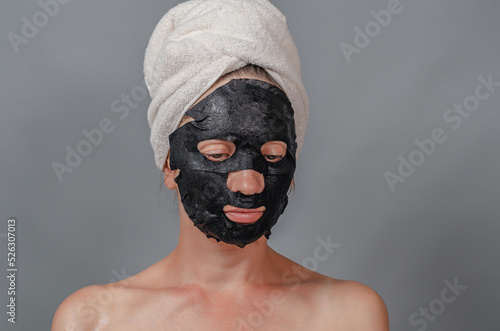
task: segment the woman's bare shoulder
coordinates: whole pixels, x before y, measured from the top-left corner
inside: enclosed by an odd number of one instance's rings
[[[91,285],[78,290],[66,298],[59,306],[54,316],[51,331],[76,330],[78,325],[78,330],[94,330],[104,326],[109,320],[109,316],[123,313],[119,307],[127,307],[123,303],[128,301],[132,298],[137,298],[138,296],[133,294],[141,289],[137,287],[138,280],[137,275],[129,278],[112,283],[101,285]]]
[[[106,324],[110,319],[110,317],[116,318],[122,316],[129,316],[134,313],[133,308],[146,303],[155,291],[156,287],[154,284],[158,283],[158,269],[161,269],[162,261],[159,261],[150,267],[135,275],[116,282],[100,285],[91,285],[78,290],[66,298],[59,306],[54,316],[51,331],[76,330],[78,325],[78,330],[93,330]]]
[[[354,331],[358,330],[389,331],[389,324],[387,308],[381,296],[374,290],[368,286],[355,281],[337,279],[328,277],[328,294],[327,296],[329,304],[326,306],[329,311],[330,323],[336,326],[340,329],[352,330]]]
[[[53,318],[51,331],[55,331],[72,330],[77,328],[83,330],[94,329],[99,323],[101,319],[98,297],[103,296],[102,293],[106,293],[107,285],[91,285],[78,290],[66,298],[59,306]]]

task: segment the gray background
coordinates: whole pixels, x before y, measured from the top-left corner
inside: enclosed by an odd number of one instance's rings
[[[480,75],[500,82],[500,8],[498,0],[455,1],[401,0],[402,11],[348,63],[340,48],[341,41],[353,45],[356,25],[361,28],[374,19],[369,11],[386,9],[388,0],[339,1],[272,1],[286,16],[301,57],[304,83],[310,97],[310,121],[296,176],[296,190],[290,204],[271,235],[270,246],[299,263],[314,253],[318,237],[341,244],[327,260],[319,263],[317,271],[336,278],[357,280],[372,287],[383,297],[389,310],[391,330],[419,330],[409,324],[409,315],[439,298],[446,278],[469,287],[426,327],[430,330],[498,330],[500,182],[499,172],[500,87],[455,130],[443,120],[443,113],[455,103],[462,103],[466,97],[473,94]],[[161,174],[154,164],[146,115],[149,96],[127,114],[112,112],[112,102],[143,83],[142,62],[147,41],[160,17],[179,1],[74,0],[60,6],[59,12],[15,53],[7,36],[10,31],[21,36],[22,16],[30,20],[42,9],[36,1],[8,1],[0,3],[0,91],[1,95],[0,148],[0,233],[6,234],[8,217],[17,217],[18,291],[17,323],[13,328],[3,310],[0,320],[0,329],[48,330],[56,307],[72,292],[87,285],[108,283],[119,274],[134,275],[167,255],[177,245],[178,217],[175,198],[164,185],[160,192]],[[397,183],[393,193],[383,176],[387,170],[397,174],[400,155],[406,158],[417,148],[413,140],[429,138],[434,128],[442,128],[448,137],[403,183]],[[71,173],[65,173],[60,183],[50,163],[65,163],[66,145],[74,149],[85,137],[81,131],[96,129],[103,118],[109,118],[115,127]],[[0,275],[6,274],[6,238],[1,238]],[[0,276],[0,302],[7,303],[7,281]]]

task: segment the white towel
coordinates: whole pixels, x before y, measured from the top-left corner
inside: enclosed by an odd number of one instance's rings
[[[150,140],[155,154],[155,161],[158,168],[162,171],[169,149],[169,135],[177,128],[185,113],[203,93],[211,87],[220,76],[249,64],[261,66],[271,75],[284,90],[293,107],[298,146],[297,157],[300,152],[303,143],[309,110],[307,95],[301,80],[300,59],[294,42],[288,30],[285,16],[267,0],[192,0],[180,4],[168,11],[158,23],[151,37],[145,53],[144,69],[145,79],[152,101],[148,110],[148,120],[151,130]]]

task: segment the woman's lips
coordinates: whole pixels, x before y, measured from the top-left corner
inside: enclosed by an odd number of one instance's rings
[[[266,208],[263,206],[253,209],[247,209],[235,207],[230,205],[226,205],[223,209],[227,218],[236,223],[245,224],[250,224],[254,223],[261,218]]]

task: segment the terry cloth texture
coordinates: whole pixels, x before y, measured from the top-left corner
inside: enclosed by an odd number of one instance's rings
[[[307,95],[301,80],[300,59],[294,42],[288,30],[285,16],[267,0],[192,0],[180,4],[168,11],[158,23],[151,37],[145,53],[144,69],[145,79],[152,101],[148,110],[148,120],[151,131],[150,139],[155,155],[155,164],[162,171],[169,149],[169,135],[177,128],[185,113],[205,91],[209,89],[221,76],[249,64],[257,65],[265,69],[284,90],[293,107],[298,146],[297,157],[300,152],[303,143],[309,110]]]

